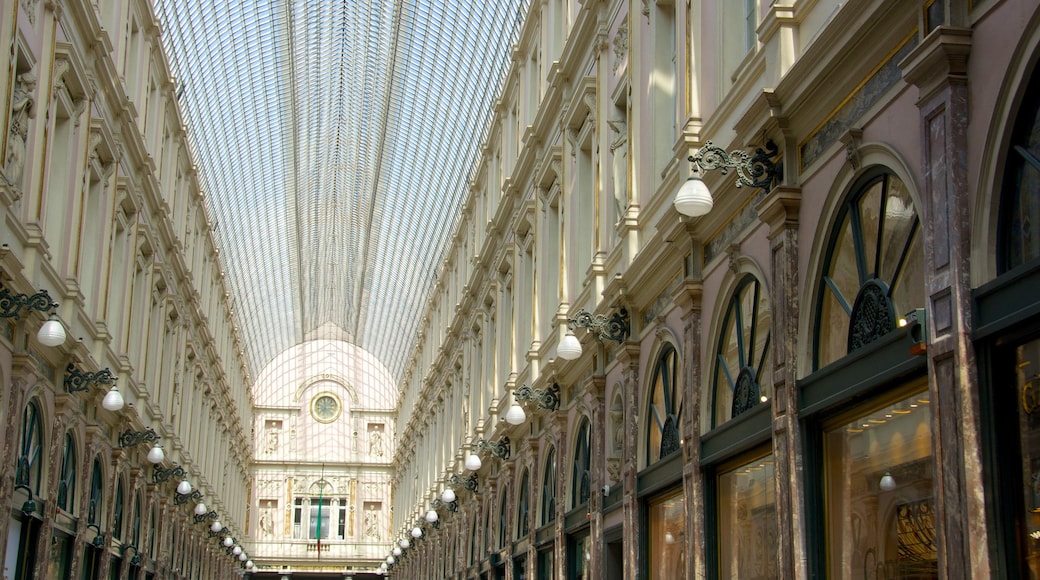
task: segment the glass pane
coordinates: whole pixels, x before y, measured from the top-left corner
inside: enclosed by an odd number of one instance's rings
[[[649,553],[653,555],[649,563],[649,580],[681,580],[685,578],[685,554],[686,550],[685,531],[685,512],[684,497],[681,489],[672,494],[652,500],[649,507]]]
[[[1019,397],[1019,431],[1022,461],[1018,464],[1023,471],[1022,475],[1024,502],[1027,514],[1025,519],[1016,518],[1024,529],[1020,530],[1023,537],[1029,538],[1023,542],[1023,559],[1031,573],[1031,578],[1040,578],[1040,411],[1040,348],[1040,340],[1036,340],[1016,348],[1016,380]]]
[[[542,494],[541,525],[545,525],[555,519],[555,500],[556,468],[555,453],[554,449],[550,449],[546,461],[542,486]]]
[[[864,260],[865,272],[867,276],[877,276],[875,267],[877,255],[878,229],[880,217],[881,197],[884,186],[884,180],[878,180],[865,191],[857,204],[859,220],[861,250]]]
[[[318,500],[312,500],[309,515],[308,539],[318,539],[316,532],[320,523],[321,538],[326,540],[329,536],[330,522],[333,517],[330,500],[322,500],[320,506]]]
[[[1015,122],[1015,131],[1011,142],[1001,195],[999,261],[1002,272],[1031,261],[1040,258],[1040,171],[1040,99],[1040,69],[1034,71],[1022,105]]]
[[[678,450],[679,442],[680,417],[682,408],[682,390],[676,380],[677,355],[674,348],[668,347],[660,356],[655,367],[652,389],[652,396],[647,424],[647,460],[649,465]]]
[[[847,330],[849,322],[848,310],[853,305],[860,286],[852,237],[852,232],[849,218],[846,214],[840,226],[837,243],[830,260],[827,276],[828,282],[822,282],[821,313],[818,322],[819,327],[817,368],[822,367],[844,356],[847,352]]]
[[[825,461],[828,576],[834,578],[938,578],[933,489],[934,460],[932,455],[929,402],[925,391],[892,404],[876,409],[827,431],[825,435]]]
[[[778,574],[776,565],[777,535],[774,474],[774,460],[771,454],[740,466],[719,476],[718,508],[719,578],[777,578]]]

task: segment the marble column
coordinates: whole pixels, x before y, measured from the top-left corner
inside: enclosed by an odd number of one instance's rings
[[[617,358],[622,367],[624,398],[624,437],[621,473],[623,522],[624,577],[631,579],[640,578],[641,561],[640,539],[641,534],[639,502],[637,486],[638,463],[637,461],[639,410],[639,359],[640,351],[638,342],[628,341],[617,350]]]
[[[603,578],[604,546],[603,503],[604,497],[601,490],[605,482],[606,464],[606,453],[604,447],[604,436],[606,432],[605,376],[597,373],[590,377],[586,389],[586,402],[591,410],[589,452],[590,450],[590,496],[588,505],[590,524],[589,534],[592,555],[587,573],[590,578]]]

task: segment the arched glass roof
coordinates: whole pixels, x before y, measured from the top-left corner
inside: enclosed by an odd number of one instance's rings
[[[467,184],[491,117],[494,103],[530,0],[367,0],[261,0],[246,2],[194,2],[155,0],[168,59],[179,83],[178,92],[229,282],[253,377],[276,356],[319,328],[338,327],[343,337],[373,353],[399,379],[414,343],[421,316],[468,188]]]

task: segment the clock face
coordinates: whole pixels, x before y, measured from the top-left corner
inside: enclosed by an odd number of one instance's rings
[[[322,394],[315,397],[312,402],[312,415],[317,421],[325,423],[334,421],[339,415],[341,411],[340,404],[337,398],[329,394]]]

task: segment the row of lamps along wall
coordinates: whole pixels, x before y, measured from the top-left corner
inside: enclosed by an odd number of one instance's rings
[[[778,161],[779,149],[772,140],[768,140],[763,148],[756,148],[754,155],[738,150],[728,152],[709,141],[687,160],[691,163],[691,174],[678,191],[673,201],[676,211],[687,217],[702,217],[712,211],[714,203],[711,192],[701,177],[702,173],[718,169],[724,176],[732,169],[736,175],[736,187],[749,186],[768,191],[783,178],[782,166]],[[568,319],[568,330],[557,345],[557,357],[570,361],[580,358],[583,353],[581,343],[573,332],[578,328],[584,328],[593,333],[601,340],[612,340],[622,344],[630,334],[629,316],[623,307],[610,314],[593,314],[584,309]],[[548,388],[537,389],[524,385],[513,391],[514,401],[503,418],[511,425],[520,425],[527,420],[526,406],[555,411],[560,405],[560,388],[554,381]],[[439,528],[439,516],[436,508],[447,506],[451,512],[457,509],[456,486],[474,492],[478,489],[476,473],[467,478],[453,474],[440,497],[434,500],[423,518],[409,532],[413,540],[424,538],[424,526]],[[508,459],[510,452],[510,440],[504,436],[497,441],[476,440],[464,463],[465,469],[472,472],[480,470],[483,464],[479,454],[488,453],[501,459]],[[379,570],[384,575],[413,543],[405,536],[394,546]],[[892,484],[883,478],[882,487],[886,488]]]
[[[228,529],[223,526],[216,512],[207,508],[203,502],[201,492],[194,490],[188,480],[186,471],[180,466],[165,468],[161,465],[166,458],[159,436],[152,427],[139,432],[129,428],[118,436],[120,448],[132,448],[144,442],[152,444],[145,458],[154,466],[153,483],[162,483],[173,477],[182,477],[175,490],[174,504],[179,505],[195,500],[194,523],[211,522],[209,536],[219,537],[228,554],[239,561],[241,566],[247,570],[254,569],[254,564]],[[0,286],[0,318],[20,319],[24,313],[36,311],[49,315],[37,333],[37,342],[48,347],[60,347],[68,339],[65,329],[55,311],[59,306],[44,288],[33,294],[14,293],[6,287]],[[66,367],[63,385],[67,393],[87,392],[93,387],[110,387],[100,405],[108,411],[117,412],[123,409],[125,402],[116,385],[118,378],[107,368],[92,372],[81,370],[70,362]],[[119,547],[121,555],[131,554],[131,563],[139,565],[142,560],[136,545],[125,544]],[[97,532],[91,544],[101,549],[105,543],[105,535],[98,524],[91,524],[87,526]],[[22,510],[31,513],[36,510],[31,491],[27,489],[31,495]]]

